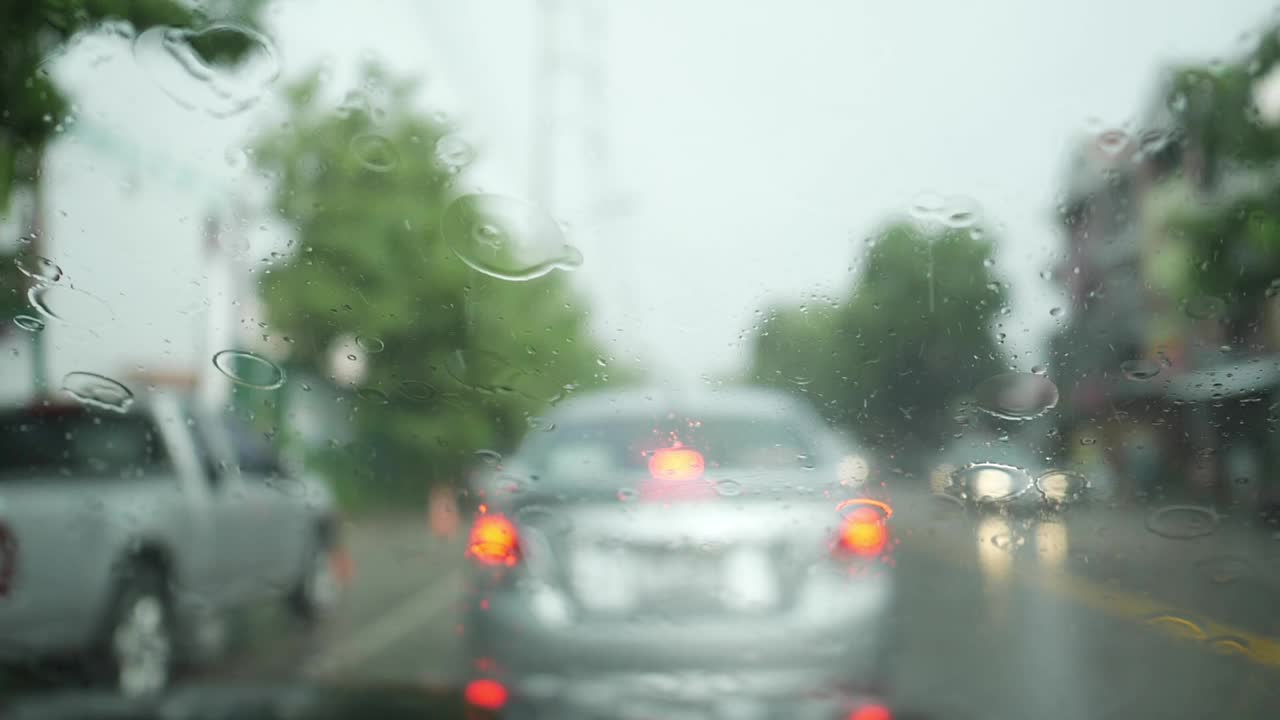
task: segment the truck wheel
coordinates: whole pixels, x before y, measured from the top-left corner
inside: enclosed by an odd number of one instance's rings
[[[315,623],[330,613],[337,604],[341,594],[340,582],[334,567],[334,551],[330,544],[317,542],[308,556],[308,560],[302,574],[294,588],[289,594],[287,600],[288,607],[294,616],[307,623]]]
[[[96,683],[112,688],[126,696],[136,696],[156,693],[168,687],[173,679],[177,649],[174,616],[162,573],[146,565],[134,565],[126,570],[120,581],[105,623],[92,669]]]

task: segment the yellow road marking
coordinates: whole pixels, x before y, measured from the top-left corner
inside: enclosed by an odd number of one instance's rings
[[[1038,570],[1028,572],[1015,571],[1007,574],[1016,582],[1055,594],[1088,608],[1119,619],[1135,621],[1165,636],[1198,643],[1207,650],[1242,657],[1254,663],[1272,668],[1280,668],[1280,639],[1256,633],[1165,603],[1124,590],[1105,586],[1061,570]],[[911,545],[938,559],[968,569],[976,569],[974,562],[957,554],[955,545],[943,546],[919,535]],[[1196,622],[1192,617],[1203,619]]]

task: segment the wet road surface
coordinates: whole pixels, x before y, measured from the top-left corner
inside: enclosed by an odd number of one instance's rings
[[[894,492],[895,528],[899,541],[893,556],[900,585],[897,610],[903,634],[894,692],[907,705],[944,717],[978,718],[1280,717],[1280,536],[1243,520],[1185,508],[1079,506],[1033,520],[977,515],[934,496]],[[357,579],[339,612],[322,628],[305,634],[265,616],[240,634],[249,638],[230,659],[202,673],[195,682],[306,678],[347,683],[413,682],[456,683],[463,677],[460,598],[464,565],[460,540],[433,537],[423,517],[391,516],[356,520],[348,533]]]

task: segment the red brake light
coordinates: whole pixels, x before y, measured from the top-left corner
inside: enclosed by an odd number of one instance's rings
[[[464,698],[467,704],[484,710],[498,711],[506,704],[508,698],[508,691],[502,684],[495,680],[489,679],[476,679],[468,683],[464,690]]]
[[[849,713],[848,720],[892,720],[892,714],[888,708],[882,705],[876,704],[870,704],[861,706]]]
[[[857,499],[842,502],[837,509],[853,508],[847,512],[836,543],[839,549],[862,557],[873,557],[881,554],[887,545],[889,538],[886,522],[892,514],[892,508],[885,503],[868,499]]]
[[[468,545],[467,554],[483,564],[514,566],[519,556],[519,547],[517,529],[511,521],[499,514],[489,515],[485,514],[478,517],[471,529]]]
[[[651,476],[657,480],[686,481],[696,480],[702,477],[705,469],[705,461],[701,453],[690,448],[674,447],[655,450],[651,456],[648,465]]]

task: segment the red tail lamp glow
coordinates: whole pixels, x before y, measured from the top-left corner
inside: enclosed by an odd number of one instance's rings
[[[701,453],[693,449],[680,447],[658,449],[651,455],[648,465],[651,476],[656,480],[687,481],[697,480],[702,477],[705,469],[705,461]]]
[[[485,514],[477,518],[470,532],[467,554],[483,564],[497,566],[501,565],[514,566],[519,556],[519,546],[517,530],[513,523],[501,514],[489,515]]]
[[[504,707],[508,699],[508,691],[502,684],[495,680],[489,679],[477,679],[469,682],[464,689],[464,699],[468,705],[485,710],[497,711]]]
[[[882,705],[876,704],[868,704],[857,708],[849,713],[846,720],[892,720],[892,714],[888,708]]]
[[[863,557],[871,557],[881,554],[888,542],[888,530],[885,523],[892,514],[892,508],[887,504],[880,501],[860,498],[841,502],[837,507],[842,511],[848,508],[853,508],[844,515],[845,521],[840,530],[837,546],[841,549]]]

